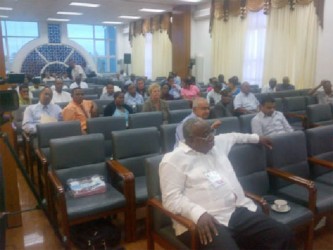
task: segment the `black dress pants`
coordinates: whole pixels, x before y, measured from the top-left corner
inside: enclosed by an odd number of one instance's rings
[[[278,250],[289,249],[296,249],[294,241],[293,234],[289,228],[289,227],[272,219],[261,212],[250,212],[247,208],[241,207],[235,210],[230,219],[228,227],[221,225],[216,225],[218,231],[218,235],[213,237],[213,241],[205,245],[200,245],[200,249],[205,250],[210,250],[214,249],[219,250],[226,249],[224,250],[245,249],[257,250],[272,249]],[[190,242],[190,234],[188,231],[177,237],[188,246]]]

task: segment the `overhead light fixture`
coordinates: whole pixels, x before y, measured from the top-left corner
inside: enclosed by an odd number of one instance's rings
[[[111,24],[115,25],[122,24],[122,22],[112,21],[104,21],[101,23],[106,24]]]
[[[147,8],[143,8],[138,10],[142,12],[147,12],[158,13],[165,12],[165,10],[159,9],[153,9]]]
[[[64,12],[61,11],[57,12],[57,14],[62,15],[82,15],[82,13],[76,12]]]
[[[186,2],[190,2],[195,3],[203,1],[201,0],[182,0],[180,1]]]
[[[8,16],[0,15],[0,18],[8,18]]]
[[[10,7],[9,7],[0,7],[0,10],[9,10],[10,11],[14,9]]]
[[[71,20],[69,19],[63,19],[53,18],[49,18],[46,20],[51,21],[65,22],[67,22]]]
[[[126,19],[139,19],[142,17],[136,16],[119,16],[119,18]]]
[[[89,3],[75,2],[71,2],[70,5],[74,6],[89,7],[93,8],[100,7],[100,4]]]

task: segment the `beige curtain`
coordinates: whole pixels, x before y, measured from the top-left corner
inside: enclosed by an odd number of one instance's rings
[[[152,37],[152,79],[156,79],[156,77],[163,76],[167,76],[170,71],[172,71],[172,45],[167,31],[165,30],[161,30],[153,32]]]
[[[308,5],[298,6],[291,12],[289,6],[284,7],[280,9],[272,9],[268,19],[266,39],[265,59],[264,68],[264,83],[267,83],[271,77],[275,77],[280,83],[283,76],[289,76],[291,83],[294,84],[297,89],[310,88],[314,85],[314,80],[316,64],[317,38],[318,26],[318,22],[313,3]]]
[[[221,73],[224,74],[226,79],[227,79],[235,75],[242,79],[243,67],[244,50],[245,46],[245,39],[247,23],[247,19],[242,19],[238,16],[231,16],[227,22],[220,20],[215,19],[212,31],[212,75],[216,76]]]
[[[145,76],[145,36],[141,34],[140,35],[136,35],[136,36],[132,38],[132,72],[137,75],[140,76]]]

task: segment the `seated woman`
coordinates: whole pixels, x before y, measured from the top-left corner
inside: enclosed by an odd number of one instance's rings
[[[161,87],[161,99],[164,100],[174,100],[173,94],[172,96],[169,92],[170,90],[170,87],[168,83],[163,83]]]
[[[114,101],[107,105],[104,110],[104,116],[114,116],[125,117],[126,122],[126,126],[128,126],[128,116],[133,113],[133,111],[131,107],[125,104],[124,103],[124,93],[120,92],[116,92],[115,94],[114,92]]]
[[[150,97],[146,100],[143,106],[143,112],[160,111],[163,113],[163,122],[165,125],[168,121],[169,115],[169,109],[168,105],[165,101],[161,99],[161,89],[159,84],[155,83],[154,83],[152,84],[151,84],[148,90],[149,94]]]
[[[239,93],[240,93],[239,83],[238,82],[238,77],[236,76],[231,77],[228,81],[227,86],[228,84],[228,88],[227,88],[230,93],[231,96],[234,97]]]
[[[200,97],[200,92],[199,88],[195,85],[195,83],[192,78],[193,77],[187,77],[184,81],[181,90],[181,95],[183,99],[192,100],[197,97]]]

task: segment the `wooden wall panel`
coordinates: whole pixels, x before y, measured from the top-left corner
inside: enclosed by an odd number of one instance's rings
[[[190,60],[190,53],[191,47],[190,43],[191,35],[191,6],[178,6],[173,10],[172,29],[172,53],[173,59],[172,68],[174,72],[177,72],[180,77],[183,78],[188,75],[189,71],[188,67]]]

